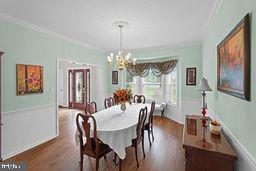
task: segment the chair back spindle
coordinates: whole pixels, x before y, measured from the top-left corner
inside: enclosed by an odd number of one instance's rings
[[[79,113],[76,118],[76,123],[79,134],[80,146],[83,150],[85,147],[85,149],[94,153],[98,153],[96,152],[99,151],[99,147],[97,135],[97,127],[95,118],[91,115],[86,115]],[[91,124],[93,124],[93,138],[95,141],[95,148],[93,148],[93,145],[91,137]],[[84,133],[86,138],[86,142],[83,142],[83,131]],[[91,119],[91,123],[90,121]]]
[[[106,109],[115,105],[115,101],[113,97],[108,97],[110,98],[106,98],[104,101],[104,105]]]
[[[134,103],[143,103],[144,105],[145,101],[145,96],[143,95],[135,95],[133,99]]]
[[[139,114],[139,118],[136,130],[137,134],[137,138],[141,138],[143,136],[144,132],[144,127],[147,115],[147,107],[146,107],[142,109],[141,109]]]
[[[151,104],[151,109],[149,115],[149,121],[148,119],[150,126],[153,125],[153,118],[155,110],[155,104],[154,100]]]
[[[90,102],[92,103],[87,103],[85,106],[85,114],[93,114],[97,112],[97,106],[96,102]]]

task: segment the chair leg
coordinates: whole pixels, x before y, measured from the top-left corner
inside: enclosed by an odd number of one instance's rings
[[[99,158],[96,158],[96,171],[98,171],[99,165]]]
[[[145,155],[144,144],[144,136],[142,139],[142,144],[143,156],[145,159]]]
[[[139,167],[138,157],[137,152],[137,144],[134,146],[135,150],[135,155],[137,163],[137,167]]]
[[[114,155],[115,153],[113,160],[116,166],[118,165],[116,158],[117,158],[117,154],[115,152]]]
[[[122,167],[122,159],[119,158],[119,171],[121,171]]]
[[[164,110],[165,112],[164,108],[161,112],[161,116],[163,119],[164,115]]]
[[[153,140],[154,142],[154,138],[153,129],[153,125],[151,127],[151,131]]]
[[[83,154],[84,153],[80,152],[80,162],[79,163],[80,167],[80,171],[83,171]]]
[[[150,132],[150,130],[147,130],[148,134],[148,137],[150,145],[151,147],[151,145]]]

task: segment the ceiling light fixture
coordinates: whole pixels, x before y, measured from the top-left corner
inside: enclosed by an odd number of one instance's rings
[[[116,63],[117,68],[121,71],[124,69],[127,63],[133,63],[134,66],[136,62],[136,60],[135,58],[131,58],[131,53],[129,52],[127,52],[123,49],[122,48],[123,37],[122,33],[124,28],[128,28],[129,24],[127,22],[123,21],[118,21],[113,23],[113,27],[121,29],[120,30],[120,44],[118,53],[115,55],[116,59],[115,61]],[[114,54],[112,51],[109,56],[108,55],[107,60],[110,66],[111,66],[114,60]]]

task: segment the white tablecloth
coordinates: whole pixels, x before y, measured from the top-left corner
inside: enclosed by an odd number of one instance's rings
[[[132,141],[136,136],[136,128],[138,121],[139,113],[140,109],[145,107],[146,105],[148,109],[148,112],[147,119],[148,117],[151,105],[149,104],[126,104],[127,110],[124,112],[122,112],[119,105],[114,106],[103,110],[93,114],[95,118],[97,125],[97,135],[100,140],[104,143],[108,145],[113,151],[117,153],[118,156],[122,159],[124,159],[126,155],[125,148],[131,145],[132,145]],[[79,143],[79,140],[76,134],[76,142]]]

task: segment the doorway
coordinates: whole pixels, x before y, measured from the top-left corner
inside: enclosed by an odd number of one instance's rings
[[[90,102],[90,70],[89,68],[87,69],[69,69],[68,72],[68,78],[69,84],[68,82],[68,87],[69,93],[68,91],[69,97],[69,108],[78,109],[83,109],[85,105],[89,102]]]
[[[60,124],[60,120],[62,122],[62,116],[70,118],[70,123],[74,121],[75,115],[84,111],[84,107],[86,103],[94,101],[97,105],[98,110],[99,110],[104,108],[104,97],[108,97],[103,91],[105,87],[103,87],[103,76],[105,73],[100,66],[92,64],[84,63],[63,59],[57,59],[57,84],[56,88],[57,93],[56,96],[57,100],[56,109],[56,133],[58,136],[60,132],[59,126],[64,124]],[[73,116],[66,115],[62,112],[65,111]],[[64,125],[67,125],[66,120]],[[72,111],[74,112],[67,112]]]

